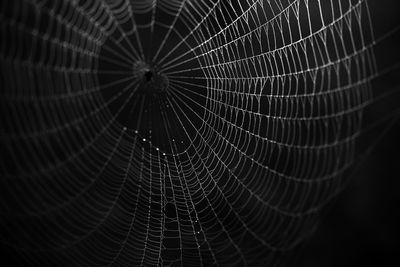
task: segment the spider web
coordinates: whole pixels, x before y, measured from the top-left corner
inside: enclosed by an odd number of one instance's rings
[[[1,107],[3,115],[0,143],[2,152],[1,207],[1,242],[20,251],[31,263],[50,264],[140,266],[211,266],[274,264],[277,255],[292,248],[314,229],[320,208],[340,191],[345,181],[345,173],[353,165],[355,142],[360,132],[363,110],[371,101],[370,82],[375,72],[371,26],[366,1],[337,1],[301,0],[297,1],[147,0],[63,1],[2,1],[0,14],[1,28]]]

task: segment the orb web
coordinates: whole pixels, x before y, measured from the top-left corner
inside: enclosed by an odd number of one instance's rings
[[[341,189],[346,171],[353,163],[355,142],[360,131],[363,109],[370,101],[370,81],[374,74],[373,39],[366,1],[272,0],[223,1],[219,0],[139,0],[73,1],[20,0],[2,1],[0,17],[3,43],[0,49],[1,71],[1,106],[4,116],[0,141],[3,154],[1,188],[1,242],[16,249],[32,262],[47,264],[142,266],[236,266],[276,263],[276,255],[293,247],[312,230],[318,217],[318,210]]]

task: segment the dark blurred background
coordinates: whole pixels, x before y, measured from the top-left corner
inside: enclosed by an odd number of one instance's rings
[[[380,74],[373,82],[374,102],[366,111],[365,116],[366,124],[359,144],[360,162],[350,175],[352,180],[335,201],[325,208],[320,225],[314,234],[310,236],[299,250],[292,266],[322,266],[326,267],[341,266],[400,266],[400,164],[400,121],[399,117],[400,97],[400,32],[395,30],[400,24],[400,0],[369,0],[368,4],[370,8],[376,40],[379,40],[375,48],[375,53]]]
[[[373,82],[373,88],[375,100],[365,113],[365,125],[360,140],[358,149],[360,153],[359,163],[348,176],[352,180],[338,198],[324,209],[319,227],[295,252],[295,256],[290,266],[326,267],[341,266],[400,266],[400,228],[400,207],[400,121],[399,117],[400,103],[400,31],[391,31],[400,25],[400,0],[367,0],[369,5],[373,21],[375,36],[379,41],[376,45],[375,52],[378,68],[380,74]],[[3,251],[7,255],[13,251]]]

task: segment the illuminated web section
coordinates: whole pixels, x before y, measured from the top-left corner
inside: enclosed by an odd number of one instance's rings
[[[318,209],[338,193],[344,182],[343,175],[353,163],[355,142],[360,131],[363,109],[371,100],[370,81],[375,71],[372,49],[373,39],[366,1],[307,0],[295,1],[153,0],[61,1],[60,0],[1,1],[1,39],[6,41],[0,48],[1,72],[1,109],[4,114],[0,142],[4,157],[1,184],[1,242],[18,250],[31,262],[45,264],[140,266],[236,266],[274,263],[279,252],[289,250],[314,229]]]

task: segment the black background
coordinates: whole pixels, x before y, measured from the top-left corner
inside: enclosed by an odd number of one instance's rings
[[[377,101],[366,110],[366,121],[381,122],[370,131],[367,124],[359,145],[360,156],[366,155],[351,176],[352,181],[339,197],[324,210],[320,225],[314,234],[307,239],[296,252],[292,266],[322,266],[326,267],[341,266],[400,266],[400,232],[399,228],[400,224],[400,121],[399,116],[387,117],[398,112],[400,104],[400,67],[395,67],[400,61],[400,31],[382,39],[377,45],[375,49],[379,72],[394,67],[389,73],[384,73],[373,81],[373,88],[376,98],[391,91],[397,92]],[[400,24],[400,0],[368,0],[373,20],[375,36],[379,39]],[[4,254],[13,252],[2,250]],[[5,258],[12,255],[3,255]]]
[[[330,206],[326,207],[321,220],[321,224],[313,235],[309,237],[300,249],[292,266],[322,266],[326,267],[341,266],[400,266],[400,150],[400,121],[399,117],[400,95],[400,71],[398,65],[400,61],[400,31],[395,31],[388,35],[387,34],[400,25],[400,1],[394,0],[369,0],[368,4],[372,15],[375,36],[377,40],[382,39],[375,47],[375,53],[379,70],[382,74],[373,81],[373,90],[376,101],[366,111],[366,120],[381,122],[371,130],[364,130],[359,147],[362,156],[366,155],[354,171],[349,185],[342,193]],[[378,100],[384,94],[389,95]],[[372,149],[365,153],[367,147]]]

